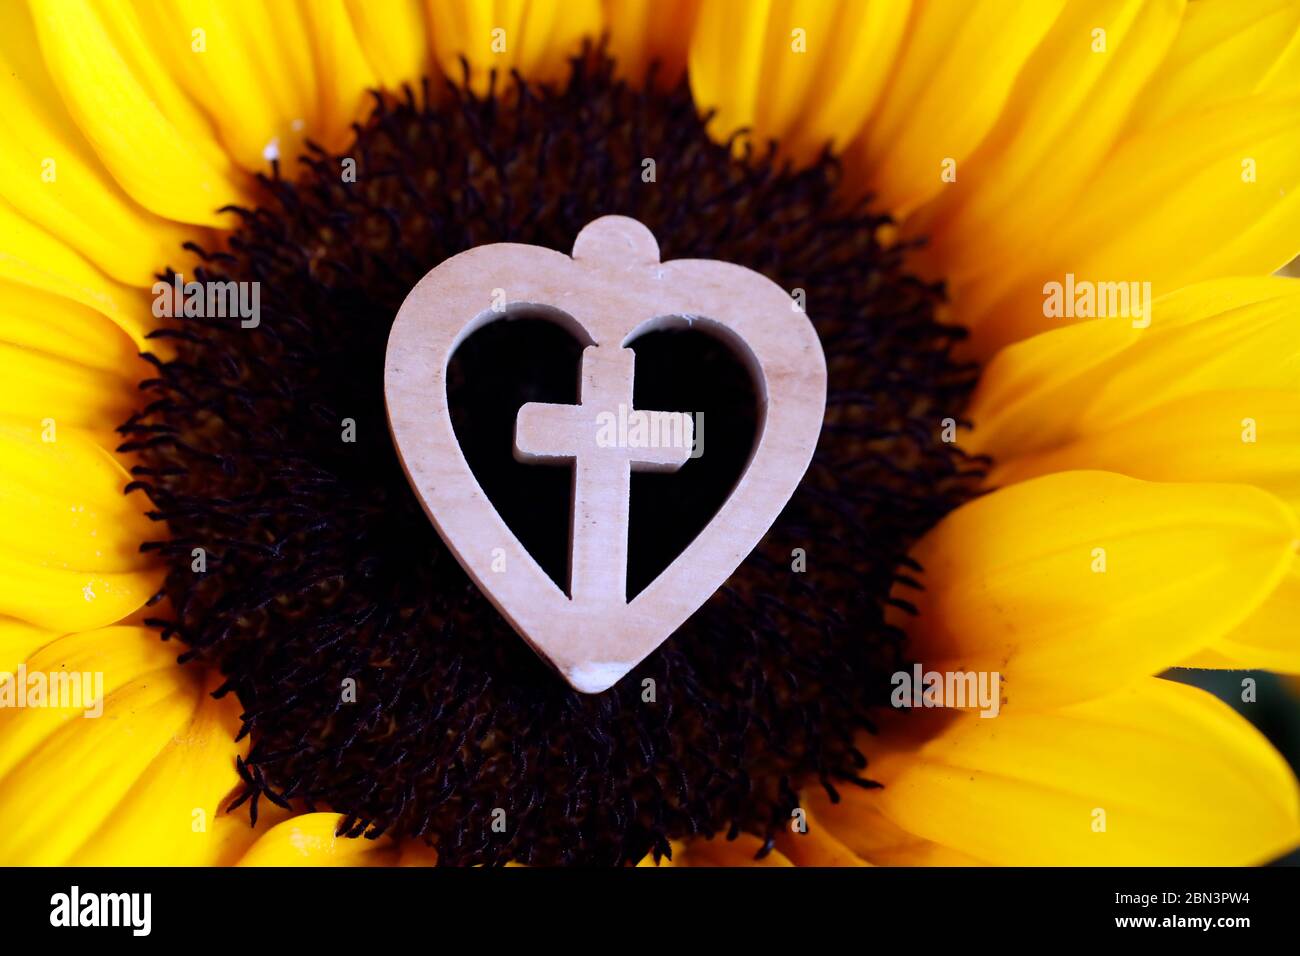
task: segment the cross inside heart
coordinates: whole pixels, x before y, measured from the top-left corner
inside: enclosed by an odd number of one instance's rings
[[[572,257],[546,248],[507,243],[475,247],[438,265],[419,282],[403,302],[390,333],[385,364],[385,393],[391,432],[405,472],[431,521],[471,578],[518,633],[578,691],[592,694],[608,689],[654,650],[721,586],[764,535],[793,493],[809,464],[821,427],[826,401],[826,362],[813,326],[785,291],[755,271],[712,259],[660,262],[658,244],[645,226],[630,217],[606,216],[589,223],[575,239]],[[584,343],[578,405],[525,404],[517,414],[514,455],[522,462],[571,464],[573,481],[568,594],[556,585],[509,530],[476,480],[456,439],[448,406],[446,376],[449,360],[461,342],[488,321],[522,315],[550,318]],[[635,354],[628,345],[644,332],[686,326],[716,335],[739,354],[752,372],[760,405],[758,435],[749,463],[714,518],[661,574],[629,602],[626,594],[630,471],[679,469],[691,453],[691,417],[632,408]],[[626,421],[628,415],[646,415],[676,440],[666,442],[609,441],[610,421]],[[612,430],[625,439],[629,428]]]

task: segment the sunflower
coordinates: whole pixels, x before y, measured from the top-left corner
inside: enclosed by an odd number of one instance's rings
[[[141,864],[1254,864],[1300,844],[1300,799],[1291,769],[1249,722],[1211,694],[1158,676],[1172,666],[1299,672],[1300,281],[1275,275],[1300,249],[1300,5],[1292,0],[913,0],[482,0],[139,0],[14,0],[0,36],[0,363],[0,740],[0,863]],[[681,630],[610,692],[580,696],[547,672],[466,578],[414,502],[383,422],[382,355],[397,306],[422,274],[465,248],[506,239],[567,250],[583,224],[605,213],[633,215],[656,232],[666,257],[724,258],[764,273],[805,303],[826,350],[831,387],[823,437],[804,483],[758,549]],[[637,401],[680,401],[726,423],[697,465],[634,491],[631,582],[651,581],[725,498],[753,438],[753,393],[731,356],[669,334],[638,348]],[[495,504],[549,567],[567,478],[502,459],[490,439],[526,400],[566,401],[574,353],[550,328],[523,323],[467,340],[448,385],[467,455]],[[890,706],[898,677],[919,672],[995,674],[1001,682],[986,710]],[[257,321],[160,314],[160,295],[186,280],[259,284]],[[52,693],[56,677],[102,680],[75,704]]]

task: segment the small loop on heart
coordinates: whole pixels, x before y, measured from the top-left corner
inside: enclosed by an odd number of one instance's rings
[[[639,221],[628,217],[611,215],[594,220],[580,231],[574,242],[572,258],[581,261],[628,265],[635,264],[656,264],[660,262],[660,251],[658,243],[652,232]]]

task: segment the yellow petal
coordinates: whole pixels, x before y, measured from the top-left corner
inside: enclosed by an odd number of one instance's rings
[[[219,808],[237,782],[233,756],[242,749],[232,742],[237,706],[233,700],[215,701],[206,693],[201,671],[175,664],[176,646],[162,643],[155,632],[130,626],[61,637],[38,651],[26,661],[26,675],[85,674],[101,675],[102,713],[73,696],[57,702],[73,705],[0,709],[0,810],[9,821],[0,834],[0,860],[7,864],[44,865],[75,863],[216,863],[239,842],[239,833],[227,825],[214,825]],[[205,811],[207,830],[195,830],[196,810]]]
[[[46,443],[35,432],[0,423],[0,549],[9,557],[54,568],[87,571],[126,571],[148,567],[149,559],[138,550],[142,541],[163,536],[163,529],[144,515],[147,503],[142,494],[125,495],[122,490],[131,478],[109,453],[74,431]]]
[[[1300,507],[1300,390],[1241,389],[1207,392],[1173,400],[1108,429],[1092,426],[1092,430],[1052,450],[999,461],[988,474],[989,485],[998,486],[1057,471],[1093,469],[1117,472],[1148,480],[1242,483],[1255,485],[1287,501],[1293,508]]]
[[[842,835],[837,832],[809,808],[805,806],[803,810],[806,826],[802,833],[792,828],[783,831],[777,837],[776,848],[796,866],[845,867],[859,867],[869,865],[864,858],[842,840]]]
[[[935,0],[917,2],[893,70],[878,99],[879,107],[871,116],[849,156],[850,168],[858,168],[884,207],[902,218],[943,189],[944,161],[955,160],[958,171],[1001,115],[1014,81],[1063,7],[1057,0],[980,0],[959,4]]]
[[[372,69],[382,85],[394,90],[408,83],[417,89],[419,82],[428,70],[430,59],[423,9],[420,0],[346,0],[347,10],[358,40]]]
[[[717,110],[708,127],[712,136],[723,141],[742,127],[751,129],[760,149],[773,137],[795,159],[808,159],[829,144],[839,150],[858,133],[877,101],[903,36],[909,13],[909,3],[855,2],[837,3],[820,0],[721,0],[703,4],[690,46],[690,80],[695,99],[703,109]]]
[[[0,366],[7,372],[0,380],[0,418],[35,425],[52,419],[60,428],[83,428],[108,437],[113,447],[120,442],[108,434],[141,402],[137,383],[151,374],[148,366],[137,357],[137,347],[123,330],[92,310],[69,299],[28,286],[0,281]]]
[[[899,586],[894,596],[914,603],[918,615],[898,619],[911,638],[906,652],[927,670],[999,672],[1006,711],[1050,707],[1095,697],[1172,665],[1236,627],[1270,594],[1293,559],[1298,527],[1293,513],[1273,496],[1249,486],[1148,483],[1104,472],[1065,472],[1015,484],[961,506],[927,534],[911,553],[924,569],[922,592]]]
[[[311,132],[312,139],[329,150],[341,150],[352,138],[350,125],[368,113],[372,102],[366,91],[379,86],[378,76],[364,52],[343,0],[304,0],[301,4],[307,35],[310,39],[316,73],[320,78],[320,107],[316,125]]]
[[[962,284],[973,275],[1004,269],[1034,255],[1045,223],[1050,223],[1076,199],[1119,136],[1134,97],[1156,70],[1177,32],[1184,7],[1182,0],[1096,0],[1086,4],[1068,4],[1023,67],[992,130],[969,158],[959,164],[915,229],[930,238],[924,254],[960,298]]]
[[[180,226],[140,208],[111,178],[66,111],[45,70],[28,10],[16,4],[0,38],[0,101],[6,105],[0,113],[0,137],[7,145],[0,153],[0,192],[19,213],[41,228],[51,231],[118,281],[144,285],[188,237]]]
[[[216,127],[201,103],[191,97],[181,83],[165,53],[173,48],[173,37],[164,25],[157,36],[152,31],[157,16],[164,12],[153,0],[88,0],[98,13],[111,45],[121,57],[125,68],[136,78],[158,110],[179,136],[184,137],[201,161],[221,171],[235,189],[242,189],[248,185],[235,166],[216,136]],[[188,27],[182,34],[188,52],[197,53],[194,34]],[[145,7],[143,3],[153,3],[153,8]]]
[[[38,565],[0,553],[0,614],[9,615],[52,630],[65,631],[102,627],[121,620],[149,600],[161,584],[163,572],[151,569],[117,572],[66,570]]]
[[[11,674],[34,653],[57,638],[58,634],[12,618],[0,618],[0,674]]]
[[[1002,351],[986,369],[968,412],[977,427],[962,446],[975,453],[988,454],[1000,461],[1052,449],[1083,436],[1111,429],[1172,401],[1205,392],[1246,388],[1287,390],[1300,387],[1300,280],[1263,277],[1212,281],[1190,286],[1151,304],[1150,328],[1137,328],[1124,319],[1098,319],[1051,331]]]
[[[195,679],[195,674],[176,665],[177,648],[158,639],[157,633],[138,627],[118,626],[66,635],[46,644],[24,660],[28,670],[43,673],[52,669],[103,674],[103,694],[105,700],[125,688],[134,686],[146,675],[176,673],[183,681],[184,687],[175,680],[156,681],[163,695],[187,688],[197,697],[198,687],[188,687]],[[82,715],[90,704],[79,707],[48,707],[0,708],[0,719],[6,731],[0,738],[0,775],[6,775],[67,728],[95,728],[97,724]]]
[[[1111,696],[1049,713],[1006,713],[995,719],[961,716],[950,720],[937,735],[913,744],[902,740],[866,742],[870,776],[885,786],[861,796],[896,825],[924,840],[998,865],[1244,865],[1268,862],[1300,843],[1300,802],[1293,773],[1264,737],[1228,706],[1195,688],[1152,678]]]
[[[55,631],[87,630],[114,623],[144,604],[160,585],[162,574],[138,549],[142,542],[162,534],[143,514],[147,504],[141,496],[121,494],[129,478],[115,458],[74,429],[54,427],[54,441],[43,441],[41,430],[0,423],[0,515],[0,613]]]
[[[247,170],[266,171],[272,158],[279,158],[292,171],[305,138],[329,139],[334,133],[322,108],[332,94],[327,92],[330,82],[318,74],[316,54],[301,7],[295,2],[262,3],[255,0],[143,0],[140,20],[158,59],[177,85],[212,118],[219,141],[234,161]]]
[[[294,816],[274,827],[261,837],[237,863],[241,866],[388,866],[397,865],[400,849],[389,839],[370,840],[363,837],[353,838],[337,835],[337,831],[345,818],[340,814],[317,812]]]
[[[1230,0],[1199,0],[1190,3],[1174,46],[1157,73],[1131,110],[1131,123],[1135,128],[1156,126],[1190,110],[1255,93],[1300,88],[1300,7],[1292,0],[1255,0],[1249,4]]]
[[[1224,670],[1245,669],[1250,668],[1248,664],[1238,662],[1225,656],[1212,647],[1207,647],[1196,652],[1178,663],[1178,667],[1194,669]]]
[[[203,127],[191,110],[182,117],[178,97],[161,101],[153,82],[163,77],[126,6],[107,2],[101,9],[83,0],[32,0],[31,6],[42,51],[51,78],[75,122],[121,187],[137,202],[158,215],[186,223],[221,225],[227,220],[215,210],[240,198],[241,188],[231,168],[207,142],[193,135]],[[259,96],[243,100],[231,99],[224,102],[225,113],[248,116]],[[165,44],[183,45],[187,56],[201,56],[189,52],[190,30],[162,38]],[[231,103],[240,103],[237,110],[228,109]]]
[[[87,368],[79,363],[10,346],[0,341],[0,366],[6,373],[0,380],[0,417],[35,424],[50,420],[69,426],[110,429],[123,422],[137,403],[135,385],[118,372]],[[134,360],[126,368],[136,367]]]
[[[141,347],[145,343],[144,335],[152,326],[148,299],[142,290],[127,288],[109,279],[82,256],[43,229],[34,225],[0,199],[0,275],[0,306],[4,305],[9,287],[24,287],[53,294],[97,311],[119,326]]]
[[[138,359],[138,346],[122,329],[92,309],[65,297],[33,287],[12,282],[0,281],[0,343],[73,363],[84,368],[115,373],[134,390],[135,383],[145,376],[148,366]]]
[[[926,840],[899,827],[878,811],[874,792],[860,789],[853,784],[839,788],[839,802],[832,802],[823,790],[806,791],[803,798],[816,812],[821,825],[830,830],[835,840],[869,865],[884,866],[986,866],[988,862],[978,860],[955,849]]]
[[[603,28],[599,0],[488,0],[467,4],[457,0],[425,0],[436,59],[444,74],[458,82],[462,76],[461,56],[471,64],[471,88],[480,95],[487,91],[491,72],[496,71],[498,90],[509,81],[510,70],[518,70],[527,81],[550,82],[564,77],[568,57],[578,53],[584,39],[595,41]]]
[[[1038,245],[1020,261],[990,272],[954,294],[955,316],[972,329],[976,354],[986,356],[1002,345],[1072,320],[1045,316],[1045,286],[1064,281],[1147,283],[1154,299],[1196,280],[1237,275],[1267,275],[1289,262],[1300,247],[1300,93],[1254,95],[1193,111],[1154,128],[1140,130],[1122,140],[1072,206],[1038,234]]]
[[[609,35],[607,50],[614,59],[619,75],[634,83],[643,83],[652,63],[657,63],[656,81],[664,86],[671,86],[681,78],[686,66],[688,51],[697,14],[701,5],[699,0],[604,0],[603,9]]]
[[[248,740],[235,744],[241,708],[233,694],[217,701],[205,692],[187,723],[181,725],[132,787],[130,794],[68,862],[81,866],[149,866],[226,865],[235,862],[267,827],[252,828],[245,811],[226,812],[239,787],[235,758],[247,756]],[[212,690],[218,681],[210,678],[205,689]]]
[[[1209,650],[1221,659],[1216,663],[1202,660],[1200,666],[1264,669],[1288,673],[1300,673],[1300,598],[1300,557],[1296,557],[1273,593],[1238,627],[1210,646]]]

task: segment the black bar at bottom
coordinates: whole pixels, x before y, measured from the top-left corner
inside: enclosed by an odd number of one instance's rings
[[[833,936],[864,950],[880,938],[1054,941],[1084,937],[1180,939],[1193,935],[1225,942],[1257,931],[1294,933],[1300,892],[1300,869],[1276,867],[1260,869],[930,869],[543,870],[339,869],[191,870],[141,869],[0,869],[0,924],[7,943],[34,936],[116,939],[129,945],[146,939],[230,945],[250,933],[260,944],[337,946],[346,941],[407,940],[429,949],[503,945],[516,933],[526,947],[569,943],[603,949],[637,940],[676,948],[707,937],[735,943],[748,936],[773,944],[772,932],[803,934],[807,948],[823,948]]]

